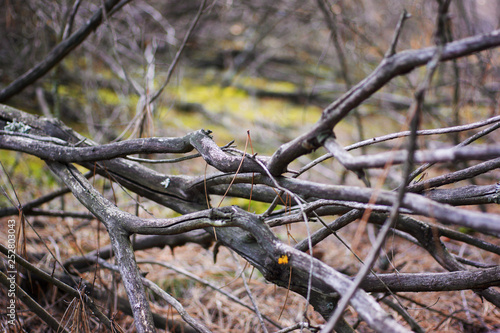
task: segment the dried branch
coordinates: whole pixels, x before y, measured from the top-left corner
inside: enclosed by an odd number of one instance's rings
[[[62,40],[63,40],[67,39],[70,35],[73,28],[74,19],[77,13],[81,3],[81,0],[75,0],[72,7],[71,12],[68,12],[68,16],[66,20],[66,22],[62,35]]]
[[[121,244],[127,244],[126,234],[121,234],[127,229],[123,228],[123,222],[127,221],[127,214],[118,212],[103,198],[95,200],[101,196],[94,190],[88,187],[88,183],[74,168],[58,166],[55,162],[48,162],[50,168],[63,179],[72,190],[76,197],[89,209],[104,222],[107,226],[117,258],[122,263],[121,272],[125,286],[133,304],[142,304],[140,296],[142,290],[136,285],[137,278],[129,275],[134,272],[135,261],[133,261],[133,253],[124,248],[120,248]],[[277,258],[286,253],[299,252],[291,248],[283,252],[281,246],[267,228],[262,229],[263,224],[251,214],[231,208],[226,212],[222,211],[225,217],[231,211],[230,218],[233,225],[252,231],[253,236],[257,239],[260,246],[264,246],[264,253],[269,253],[262,257],[258,258],[246,252],[242,252],[242,248],[236,247],[236,251],[250,260],[249,254],[253,260],[263,260],[270,255]],[[367,307],[365,302],[373,302],[358,294],[360,311],[372,325],[378,325],[373,317],[375,312],[381,311],[375,303]],[[300,265],[292,270],[297,273],[301,271],[308,272],[311,260],[310,256],[306,261],[300,260]],[[227,235],[221,228],[218,233],[219,240],[224,240]],[[197,216],[207,216],[206,213],[193,213]],[[145,318],[139,317],[143,324],[149,321]],[[230,234],[232,238],[237,235],[234,230]],[[262,266],[263,262],[259,262],[259,267],[269,269],[268,267]],[[399,327],[395,322],[391,322],[390,326]],[[336,288],[343,288],[342,285],[335,284]],[[134,317],[139,316],[134,310]],[[235,247],[234,243],[230,242],[231,246]],[[311,278],[316,278],[312,273]],[[217,218],[222,217],[218,213]],[[297,253],[292,254],[295,258]],[[273,241],[268,244],[269,239]],[[396,328],[395,331],[402,331]],[[386,318],[383,322],[390,319]]]
[[[254,215],[237,208],[233,208],[234,212],[233,221],[241,228],[251,232],[252,236],[250,240],[246,237],[236,234],[234,228],[224,228],[217,231],[218,238],[227,246],[232,248],[260,270],[266,279],[281,286],[290,288],[304,295],[308,293],[309,275],[311,278],[311,304],[326,317],[329,313],[328,304],[332,305],[336,297],[329,290],[344,294],[351,283],[346,277],[325,264],[310,256],[280,242],[264,224]],[[354,296],[352,303],[354,307],[372,328],[376,330],[382,330],[382,326],[387,332],[408,332],[381,311],[379,305],[359,290]],[[288,263],[283,266],[278,263],[278,258],[287,255]],[[292,272],[292,285],[288,284],[290,271]],[[312,263],[312,274],[310,274],[310,267]],[[323,292],[318,293],[319,289]]]
[[[132,308],[137,330],[139,332],[155,332],[152,314],[150,308],[148,299],[141,282],[141,277],[134,256],[129,238],[129,233],[124,229],[120,219],[121,215],[108,215],[106,210],[102,211],[98,211],[100,205],[107,205],[112,206],[112,204],[101,196],[102,200],[92,200],[93,195],[98,199],[100,195],[94,188],[90,194],[85,186],[89,182],[78,171],[76,168],[60,164],[56,162],[46,162],[49,167],[72,191],[76,198],[104,223],[108,231],[115,254],[120,265],[120,271],[127,294],[130,302],[134,306]]]
[[[462,264],[449,253],[445,246],[439,238],[439,229],[407,216],[400,216],[398,220],[398,228],[405,231],[418,240],[420,246],[428,252],[441,266],[450,271],[462,271],[467,269]],[[500,306],[500,294],[493,288],[474,291],[496,306]],[[370,221],[379,224],[384,222],[386,218],[385,216],[377,214],[372,214],[370,217]]]
[[[133,246],[134,253],[136,251],[157,248],[163,248],[167,246],[173,250],[175,247],[179,247],[189,243],[198,244],[207,250],[214,243],[214,237],[210,234],[202,230],[195,230],[190,232],[186,232],[181,234],[169,235],[138,235],[134,237]],[[75,269],[79,272],[84,272],[89,270],[97,257],[106,260],[112,258],[114,254],[111,246],[104,246],[97,250],[89,252],[83,256],[78,256],[70,258],[64,262],[64,267],[68,269]]]
[[[368,292],[386,292],[388,287],[393,292],[430,292],[460,290],[475,289],[483,289],[494,286],[500,286],[500,266],[472,271],[458,271],[447,273],[415,273],[377,274],[377,277],[371,276],[365,277],[360,286],[363,289]]]
[[[155,173],[151,170],[129,161],[125,163],[119,160],[107,161],[104,169],[99,167],[96,171],[106,176],[110,174],[126,187],[156,201],[174,208],[179,211],[186,212],[181,206],[185,206],[188,201],[192,203],[188,205],[193,207],[195,197],[199,199],[199,207],[206,207],[204,195],[200,193],[188,195],[188,190],[195,190],[197,185],[204,182],[186,183],[186,178],[168,176]],[[489,231],[495,233],[499,233],[498,216],[454,209],[437,203],[415,194],[408,194],[408,199],[403,200],[403,207],[419,214],[436,218],[442,222],[467,226],[477,230]],[[336,199],[368,203],[373,190],[346,186],[334,186],[283,178],[279,178],[278,183],[292,193],[298,193],[304,199],[309,200],[313,198]],[[207,162],[222,171],[236,171],[241,161],[241,157],[232,156],[224,152],[202,131],[191,133],[190,144],[196,148]],[[469,147],[463,147],[456,151],[448,150],[451,155],[460,156],[494,155],[499,147],[487,146],[480,150],[474,150]],[[178,225],[163,229],[161,233],[166,234],[189,230],[203,226],[202,222],[196,221],[187,228],[188,224]],[[262,166],[255,160],[251,158],[245,158],[241,168],[247,172],[258,172],[262,170]],[[394,198],[394,194],[382,191],[375,204],[392,205]],[[153,229],[145,230],[149,228],[164,227],[168,224],[162,222],[140,227],[140,223],[135,224],[138,228],[130,231],[151,233]],[[264,176],[251,177],[249,174],[246,179],[248,183],[252,181],[274,187],[274,183]],[[159,192],[168,195],[168,200],[161,199]],[[61,149],[73,150],[78,148],[61,146]],[[166,179],[170,179],[169,186],[162,186]],[[34,121],[30,123],[37,128],[41,126]],[[141,184],[135,182],[140,174]],[[29,151],[31,147],[23,147],[23,151]],[[88,168],[96,168],[95,164],[90,164]],[[4,135],[0,137],[1,143],[5,139]],[[183,139],[173,139],[184,143]],[[414,159],[418,160],[419,151]],[[213,184],[207,181],[208,186]],[[181,144],[179,149],[185,147]],[[19,137],[24,140],[29,138]],[[435,150],[432,154],[437,154]]]
[[[127,214],[118,211],[98,193],[93,189],[89,187],[87,180],[82,177],[75,168],[59,166],[54,162],[47,162],[51,168],[72,190],[77,199],[103,221],[107,226],[117,258],[122,264],[120,269],[126,289],[132,304],[143,304],[141,297],[143,290],[137,284],[138,275],[135,261],[130,247],[124,247],[128,242],[128,238],[123,227],[127,221]],[[301,271],[309,276],[309,267],[314,259],[292,248],[285,248],[265,226],[253,215],[230,206],[228,209],[220,209],[223,215],[217,214],[217,218],[230,216],[231,224],[250,231],[264,251],[264,256],[256,257],[246,251],[242,252],[243,248],[236,247],[236,251],[252,262],[258,261],[258,266],[266,272],[271,267],[262,266],[269,256],[276,259],[285,254],[300,260],[292,267],[295,274]],[[355,306],[371,325],[389,325],[396,332],[405,332],[398,324],[388,317],[381,315],[384,319],[379,323],[381,314],[376,314],[381,311],[377,304],[368,297],[358,292],[355,298]],[[321,265],[316,270],[326,269],[330,271],[328,275],[318,278],[329,280],[321,282],[341,291],[346,287],[347,279],[319,261],[316,265]],[[226,237],[239,237],[232,229],[231,233],[227,235],[222,228],[217,233],[220,240],[233,247],[237,245],[232,241],[227,242]],[[138,314],[134,309],[134,318],[140,321],[146,331],[151,319],[145,317],[146,313]],[[193,213],[197,216],[206,216],[206,212],[201,214]],[[335,280],[330,280],[334,271],[336,276]],[[312,280],[317,279],[315,275],[311,274]],[[340,278],[344,283],[336,283]],[[283,285],[286,280],[280,280]],[[143,310],[149,307],[142,307]]]
[[[426,163],[449,162],[472,160],[487,160],[500,157],[500,148],[496,145],[476,145],[464,147],[436,149],[432,150],[420,150],[415,152],[414,163]],[[408,159],[408,153],[404,150],[400,150],[370,155],[354,156],[349,154],[350,158],[345,158],[342,160],[347,169],[380,168],[384,167],[389,160],[395,165],[403,163]],[[331,147],[332,141],[328,141],[324,143],[333,150],[338,151],[333,145]]]
[[[470,130],[488,125],[494,123],[498,123],[500,120],[500,116],[495,116],[485,120],[463,125],[444,128],[421,130],[416,131],[418,136],[444,134]],[[345,150],[348,151],[363,147],[370,145],[408,136],[410,135],[410,131],[402,131],[404,132],[393,133],[369,139],[344,147]],[[302,173],[310,169],[316,165],[333,157],[331,152],[320,157],[309,163],[298,172]]]
[[[53,172],[60,177],[71,190],[77,199],[93,214],[107,226],[108,230],[116,228],[120,232],[128,234],[132,233],[165,235],[182,233],[198,229],[209,227],[227,227],[232,226],[231,220],[231,216],[224,212],[214,209],[209,209],[200,211],[169,219],[141,218],[126,212],[122,211],[101,195],[79,172],[75,167],[47,161],[47,163]]]
[[[132,222],[128,227],[127,232],[142,232],[146,233],[161,232],[165,233],[182,232],[191,228],[202,228],[211,233],[213,224],[210,219],[226,221],[222,224],[228,228],[218,228],[217,237],[222,243],[232,248],[260,270],[268,280],[284,287],[288,287],[289,275],[289,267],[284,268],[277,263],[277,258],[288,253],[290,258],[297,257],[297,250],[283,252],[281,244],[274,246],[270,230],[258,218],[254,221],[254,215],[229,208],[222,211],[222,215],[212,215],[213,211],[203,209],[206,205],[203,193],[197,192],[198,198],[190,192],[203,187],[199,177],[168,177],[171,181],[167,188],[160,184],[168,176],[157,173],[134,162],[121,159],[113,159],[101,164],[81,163],[105,175],[111,175],[112,180],[120,182],[126,187],[159,203],[176,209],[182,213],[194,212],[175,219],[140,219],[135,216],[124,215],[110,202],[91,201],[99,205],[88,207],[102,219],[116,219],[115,223]],[[271,202],[276,193],[269,187],[283,188],[307,201],[313,202],[319,199],[337,200],[347,202],[368,203],[374,190],[345,186],[336,186],[279,177],[272,178],[261,175],[252,177],[251,173],[238,175],[233,186],[235,191],[248,190],[247,184],[256,183],[253,198],[268,198]],[[471,226],[477,230],[491,230],[497,233],[498,216],[463,210],[440,204],[419,195],[409,193],[403,201],[402,206],[412,212],[433,217],[442,222]],[[81,136],[57,122],[32,116],[7,107],[0,107],[0,122],[10,121],[14,116],[33,127],[35,135],[44,136],[51,136],[57,133],[57,137],[67,142],[78,142],[82,140]],[[333,290],[345,291],[336,279],[326,283],[327,275],[316,277],[317,270],[322,270],[324,266],[313,264],[312,276],[311,302],[320,313],[327,318],[332,310],[327,305],[337,300]],[[241,156],[233,156],[222,151],[206,134],[196,132],[198,141],[193,139],[191,145],[200,151],[204,158],[210,160],[214,166],[231,169],[233,164],[224,164],[225,159],[235,158],[231,163],[241,162]],[[305,255],[299,262],[289,261],[293,268],[291,289],[306,296],[311,262],[310,256]],[[64,171],[67,177],[78,180],[71,183],[76,196],[89,196],[94,199],[99,197],[80,174]],[[233,177],[228,175],[220,175],[207,180],[207,189],[211,192],[216,186],[229,183]],[[395,194],[387,191],[381,191],[375,204],[387,207],[395,202]],[[263,166],[247,155],[247,169],[252,170],[258,167],[261,171]],[[360,298],[356,308],[367,318],[375,315],[364,307]],[[371,317],[369,325],[379,325]],[[325,209],[330,206],[323,206],[315,210]],[[56,162],[47,162],[53,166]],[[60,148],[75,148],[66,146]]]
[[[394,33],[393,38],[390,44],[390,46],[386,53],[384,57],[388,58],[396,54],[396,49],[399,38],[404,24],[407,19],[411,18],[411,15],[405,10],[404,9],[401,15],[395,30]]]
[[[71,147],[65,142],[65,146],[39,140],[38,138],[17,135],[17,133],[10,133],[3,130],[0,134],[0,146],[4,149],[16,150],[31,153],[45,160],[56,161],[63,163],[86,162],[106,160],[125,156],[131,154],[137,154],[142,153],[146,154],[157,153],[185,153],[191,151],[193,148],[189,142],[191,135],[188,135],[182,138],[158,138],[136,139],[128,140],[96,146],[76,147]]]
[[[455,149],[466,146],[499,128],[500,128],[500,123],[497,123],[490,126],[488,128],[484,129],[461,142],[454,147]],[[410,174],[410,179],[413,179],[421,173],[426,170],[434,164],[432,163],[426,163],[418,168]]]
[[[432,178],[427,180],[412,184],[407,187],[407,191],[417,193],[419,192],[448,184],[455,183],[459,181],[472,178],[476,176],[498,168],[500,167],[500,158],[496,158],[461,170],[453,172],[443,175]]]

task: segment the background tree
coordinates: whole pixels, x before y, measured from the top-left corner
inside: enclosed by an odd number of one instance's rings
[[[252,2],[100,1],[76,2],[29,1],[25,4],[5,2],[1,37],[0,144],[2,160],[3,201],[0,213],[6,224],[16,220],[17,298],[37,319],[18,313],[14,325],[6,320],[2,325],[11,330],[47,326],[56,331],[119,331],[133,325],[138,332],[152,332],[159,328],[180,331],[341,331],[366,330],[400,332],[439,329],[482,331],[498,329],[500,230],[498,172],[500,149],[497,142],[499,79],[499,4],[470,1],[405,2],[379,1],[302,1]],[[8,268],[0,276],[6,296],[10,289]],[[208,288],[225,296],[222,302],[206,296]],[[437,308],[430,293],[444,292]],[[8,248],[0,246],[5,259],[11,258]],[[281,288],[269,291],[264,280]],[[132,323],[120,314],[133,315]],[[344,311],[349,303],[354,311]]]

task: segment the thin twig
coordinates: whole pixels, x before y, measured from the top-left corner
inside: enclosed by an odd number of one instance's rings
[[[71,33],[73,27],[74,19],[78,10],[82,0],[76,0],[73,5],[71,12],[68,17],[62,36],[62,40],[64,40],[68,38]]]
[[[258,308],[258,306],[254,297],[250,289],[246,280],[246,276],[240,264],[233,251],[229,252],[231,253],[233,259],[236,263],[238,270],[241,270],[241,278],[248,296],[253,306],[254,312],[255,312],[257,316],[262,329],[264,333],[268,333],[268,331],[263,320],[263,317],[261,313]]]
[[[211,332],[208,328],[199,322],[189,315],[180,302],[179,302],[173,297],[167,293],[157,285],[151,281],[141,276],[142,283],[157,295],[163,299],[173,307],[174,307],[181,317],[198,332],[207,333]],[[108,263],[104,259],[97,258],[97,260],[101,266],[105,268],[116,272],[120,272],[119,266]]]
[[[411,18],[411,14],[410,14],[405,10],[404,9],[401,15],[395,30],[390,46],[385,55],[385,58],[388,58],[396,54],[396,48],[398,41],[400,35],[403,27],[404,22],[408,19]]]
[[[201,16],[205,7],[207,0],[203,0],[196,15],[191,24],[182,42],[180,47],[177,52],[167,72],[167,76],[164,82],[160,88],[149,98],[149,103],[153,103],[159,96],[163,91],[168,84],[175,68],[186,45]]]

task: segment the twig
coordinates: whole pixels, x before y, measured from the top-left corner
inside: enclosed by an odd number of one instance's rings
[[[423,181],[412,184],[407,187],[407,191],[417,193],[422,191],[452,183],[471,178],[495,169],[500,168],[500,158],[496,158],[464,169],[439,176]],[[412,174],[417,174],[420,172],[413,172]],[[418,171],[423,170],[419,168]]]
[[[264,333],[267,333],[268,331],[263,320],[263,317],[261,313],[258,308],[258,306],[254,297],[248,285],[246,276],[244,272],[244,270],[241,266],[238,260],[232,251],[231,252],[232,257],[235,262],[236,262],[238,270],[241,270],[241,278],[248,296],[253,306],[253,310],[256,314],[258,318],[259,322]]]
[[[410,316],[404,307],[385,298],[381,301],[389,307],[396,311],[399,315],[401,315],[404,319],[410,326],[413,332],[422,333],[426,332],[425,331],[420,325],[418,325],[417,321]]]
[[[208,287],[217,292],[221,293],[232,301],[254,312],[256,311],[255,308],[248,305],[241,301],[240,299],[218,287],[210,282],[195,275],[179,267],[176,267],[167,263],[153,260],[137,260],[138,264],[148,264],[159,265],[165,267],[174,271],[178,273],[186,276]],[[281,329],[281,326],[266,315],[262,314],[263,319],[264,319],[276,327]]]
[[[176,310],[183,319],[197,331],[203,333],[210,333],[211,331],[205,326],[199,322],[189,315],[180,302],[177,301],[177,300],[151,281],[145,278],[142,278],[142,283],[160,297],[176,309]]]
[[[67,39],[69,35],[70,35],[73,28],[74,19],[78,10],[82,0],[75,0],[75,1],[67,19],[67,21],[61,39],[63,40]]]
[[[185,35],[180,47],[177,52],[167,72],[167,76],[164,82],[160,88],[150,97],[148,103],[150,104],[154,102],[159,96],[163,91],[168,84],[175,68],[186,45],[201,16],[205,7],[207,0],[203,0],[199,7],[198,11],[189,28]]]
[[[209,329],[189,315],[180,302],[179,302],[173,297],[167,293],[157,285],[150,280],[143,277],[141,277],[142,284],[150,289],[169,304],[176,309],[176,310],[183,319],[196,330],[203,333],[208,333],[212,332]],[[121,272],[120,268],[116,265],[111,264],[99,258],[97,260],[101,266],[112,271]]]
[[[495,116],[484,120],[468,124],[443,128],[423,130],[418,130],[417,133],[418,136],[445,134],[471,130],[491,124],[498,123],[500,122],[500,116]],[[346,150],[348,151],[359,148],[365,146],[390,140],[403,137],[406,137],[410,135],[410,131],[404,131],[402,132],[394,133],[362,141],[345,147]]]

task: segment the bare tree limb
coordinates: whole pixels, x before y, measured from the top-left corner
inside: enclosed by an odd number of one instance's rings
[[[273,175],[279,175],[283,173],[291,162],[300,156],[310,153],[320,147],[326,138],[330,136],[333,128],[340,121],[353,109],[372,95],[378,90],[395,77],[409,72],[417,67],[425,65],[435,53],[435,47],[425,48],[426,49],[404,51],[383,60],[374,72],[356,85],[341,97],[324,109],[321,118],[310,131],[281,146],[270,159],[268,167]],[[487,34],[467,38],[447,44],[443,49],[441,60],[446,61],[476,53],[488,49],[500,46],[500,30],[495,30]]]
[[[150,308],[149,302],[142,284],[141,279],[129,238],[129,233],[124,229],[119,216],[109,215],[104,211],[100,215],[98,209],[98,202],[102,204],[106,203],[97,201],[93,202],[86,189],[82,185],[88,181],[74,168],[54,162],[46,162],[51,170],[70,188],[77,199],[95,215],[99,216],[101,220],[107,228],[116,257],[120,265],[120,271],[129,300],[131,304],[137,331],[141,333],[155,332],[152,314]],[[112,205],[109,201],[107,204]]]
[[[469,130],[488,125],[488,124],[497,123],[500,121],[500,116],[496,116],[485,120],[463,125],[437,129],[419,130],[417,131],[417,135],[421,136],[426,135],[434,135],[441,134],[452,133]],[[348,151],[374,144],[408,136],[410,135],[410,131],[402,131],[404,132],[393,133],[369,139],[344,147],[345,150]],[[328,159],[333,157],[331,152],[320,157],[309,163],[301,169],[299,173],[303,173],[316,165]]]
[[[104,8],[97,10],[85,26],[82,27],[68,38],[59,43],[46,57],[46,58],[0,91],[0,103],[3,103],[13,96],[17,94],[44,75],[56,65],[68,54],[79,45],[102,23],[103,15],[103,10],[109,12],[120,3],[120,0],[107,0],[104,4]],[[125,2],[131,1],[130,0],[126,0]]]
[[[45,281],[50,283],[56,286],[60,289],[67,293],[76,298],[81,297],[83,298],[88,306],[101,321],[108,329],[112,329],[114,325],[100,310],[93,301],[84,292],[82,296],[77,290],[76,290],[70,286],[35,266],[30,263],[25,259],[19,255],[15,254],[16,259],[16,263],[25,268]],[[4,255],[8,255],[8,249],[4,246],[0,244],[0,250]]]
[[[472,146],[453,148],[447,148],[431,150],[420,150],[415,152],[414,163],[427,163],[450,162],[468,160],[487,160],[500,157],[500,147],[493,145],[477,145]],[[407,160],[408,156],[406,150],[395,151],[387,152],[371,155],[353,156],[349,154],[350,157],[342,160],[348,169],[377,168],[383,168],[389,160],[395,165],[403,163]],[[336,151],[339,150],[334,146],[332,141],[328,141],[324,143],[333,150]]]

